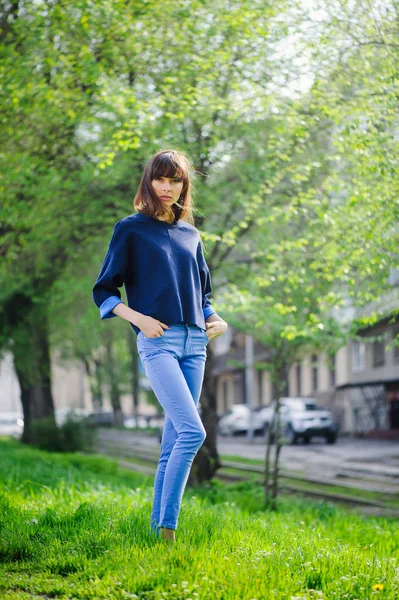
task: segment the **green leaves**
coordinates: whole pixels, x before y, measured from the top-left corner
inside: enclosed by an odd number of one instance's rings
[[[2,210],[0,288],[4,303],[23,289],[45,299],[59,278],[69,284],[71,319],[75,316],[74,296],[82,312],[90,311],[87,290],[104,246],[104,235],[117,218],[131,212],[134,193],[146,159],[162,147],[176,147],[188,152],[198,173],[194,192],[198,224],[209,247],[207,256],[213,275],[215,303],[226,319],[253,332],[262,341],[294,356],[306,344],[324,344],[345,334],[331,317],[350,300],[353,307],[364,305],[389,289],[388,275],[397,263],[399,201],[397,119],[398,60],[387,42],[392,27],[386,14],[381,14],[381,29],[376,31],[374,19],[360,6],[350,7],[348,2],[329,5],[329,12],[317,23],[297,2],[282,2],[266,7],[264,2],[236,3],[227,10],[223,2],[194,1],[148,2],[139,4],[119,2],[47,5],[44,14],[32,5],[14,20],[2,46],[0,190]],[[275,49],[287,43],[287,35],[313,72],[310,91],[289,92],[301,69],[296,62]],[[70,266],[85,260],[89,249],[98,256],[84,276],[87,280],[83,291]],[[345,26],[345,19],[357,23],[351,30]],[[13,275],[12,285],[4,285],[10,271]]]

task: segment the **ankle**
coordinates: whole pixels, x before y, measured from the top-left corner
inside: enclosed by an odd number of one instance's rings
[[[162,527],[160,527],[159,532],[161,538],[175,541],[175,530],[170,528]]]

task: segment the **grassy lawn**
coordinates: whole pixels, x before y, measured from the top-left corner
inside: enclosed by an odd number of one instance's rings
[[[222,460],[239,462],[243,464],[262,466],[264,465],[264,459],[254,459],[243,457],[238,457],[235,455],[227,455],[221,454],[220,456]]]
[[[117,461],[95,455],[53,454],[25,447],[16,441],[2,438],[0,442],[0,599],[68,598],[224,600],[301,599],[313,598],[338,599],[399,598],[399,538],[397,521],[379,517],[364,517],[326,502],[281,497],[278,512],[264,511],[262,488],[249,482],[225,486],[221,481],[213,481],[208,487],[186,488],[174,546],[170,549],[149,534],[153,478],[118,468]]]

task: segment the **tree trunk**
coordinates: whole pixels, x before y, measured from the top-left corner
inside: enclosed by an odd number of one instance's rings
[[[208,343],[207,350],[207,358],[201,397],[200,401],[202,409],[201,418],[207,434],[206,439],[194,459],[187,484],[195,484],[210,480],[221,466],[220,459],[217,450],[217,409],[216,378],[213,374],[213,362],[214,354]]]
[[[23,443],[34,443],[32,428],[32,421],[50,417],[55,421],[53,400],[51,386],[51,362],[48,338],[48,326],[46,314],[37,311],[35,318],[31,320],[33,324],[28,326],[25,320],[18,336],[14,334],[14,344],[13,349],[15,369],[21,389],[21,399],[24,417],[24,427],[21,439]]]
[[[264,489],[265,493],[265,505],[273,510],[277,510],[278,483],[281,448],[283,444],[281,435],[280,416],[280,400],[285,389],[289,368],[289,364],[285,358],[287,354],[283,345],[282,350],[276,352],[273,358],[271,373],[271,378],[275,392],[275,398],[272,399],[276,401],[275,409],[273,413],[266,444],[265,471]],[[271,434],[274,430],[276,424],[275,439],[275,449],[273,467],[271,467]]]
[[[129,343],[131,350],[131,358],[132,380],[132,398],[133,396],[132,414],[137,423],[138,412],[139,398],[139,357],[136,342],[134,338],[135,334],[133,331],[129,331]]]
[[[276,409],[273,413],[272,418],[270,424],[268,428],[266,444],[265,467],[265,477],[264,481],[265,499],[265,503],[267,507],[270,502],[270,467],[271,457],[270,457],[272,441],[272,433],[274,430],[274,426],[276,419]]]
[[[280,411],[281,385],[278,385],[278,396],[276,408],[276,416],[277,420],[276,425],[276,439],[275,456],[273,472],[272,491],[272,495],[271,508],[276,511],[277,505],[278,486],[279,468],[279,460],[282,443],[281,435],[280,416],[281,416]]]
[[[97,411],[101,408],[103,404],[102,397],[102,377],[103,367],[100,361],[93,358],[94,359],[88,360],[85,356],[82,359],[84,363],[87,376],[89,378],[92,402],[93,409]]]
[[[114,425],[118,426],[123,425],[124,418],[121,406],[118,376],[117,370],[115,367],[115,362],[111,339],[110,341],[107,341],[105,348],[106,348],[107,364],[109,377],[110,395],[111,404],[113,411],[113,417]]]

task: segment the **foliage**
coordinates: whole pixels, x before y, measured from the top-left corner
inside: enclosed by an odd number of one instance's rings
[[[57,425],[54,419],[48,418],[36,419],[32,421],[32,429],[33,437],[35,441],[34,445],[41,449],[53,452],[73,452],[87,450],[92,450],[95,436],[95,430],[90,422],[89,418],[77,418],[72,414],[68,414],[65,420],[61,425]]]

